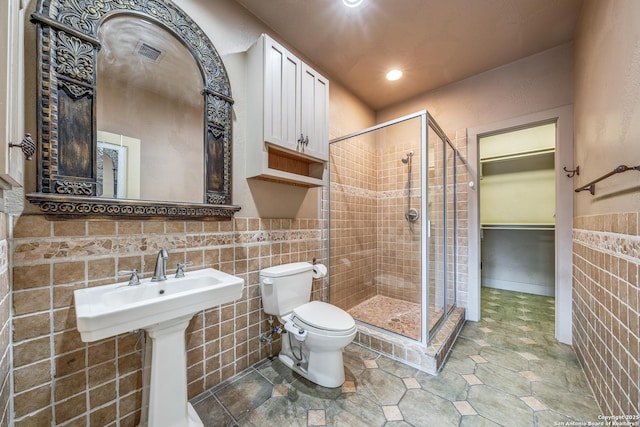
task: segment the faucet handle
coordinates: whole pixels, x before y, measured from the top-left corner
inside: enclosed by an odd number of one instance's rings
[[[131,270],[128,270],[118,271],[118,276],[127,275],[131,274],[128,285],[131,286],[139,285],[140,284],[140,280],[138,274],[138,270],[135,268]]]
[[[186,266],[190,266],[194,264],[193,263],[192,261],[189,261],[185,263],[178,263],[175,275],[175,278],[180,278],[185,277],[185,273],[184,269]]]

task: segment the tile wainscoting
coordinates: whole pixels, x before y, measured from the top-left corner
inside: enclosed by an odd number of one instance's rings
[[[273,219],[239,218],[226,222],[154,221],[49,221],[39,215],[26,215],[15,219],[13,249],[13,330],[15,427],[41,425],[80,426],[136,426],[140,418],[142,395],[142,352],[145,336],[141,333],[130,333],[92,343],[83,343],[76,329],[73,295],[75,289],[127,280],[116,275],[118,271],[138,268],[144,277],[150,277],[158,250],[164,247],[169,253],[168,267],[172,269],[178,262],[194,262],[187,270],[212,267],[243,278],[246,282],[243,297],[236,302],[201,312],[194,316],[187,331],[188,383],[189,398],[195,396],[242,371],[266,357],[270,349],[258,340],[259,334],[268,330],[269,326],[261,307],[257,275],[261,268],[296,261],[324,260],[323,221],[314,219]],[[7,395],[9,332],[7,262],[0,266],[0,310],[2,322],[0,371],[3,381],[2,395]],[[325,285],[321,279],[314,282],[313,299],[322,299]],[[7,247],[4,232],[0,241],[0,250]],[[2,409],[6,419],[6,402]]]
[[[9,216],[0,212],[0,427],[5,427],[10,425],[11,421],[11,384],[10,380],[11,372],[11,358],[10,354],[11,340],[11,292],[9,274],[9,259],[8,230],[7,228]]]
[[[579,217],[574,218],[573,241],[573,344],[601,409],[605,415],[637,415],[640,407],[639,389],[640,373],[640,293],[638,275],[640,268],[640,236],[638,222],[639,214],[635,212]]]

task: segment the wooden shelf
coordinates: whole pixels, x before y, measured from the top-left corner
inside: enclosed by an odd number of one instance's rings
[[[327,183],[324,181],[326,166],[325,162],[306,157],[298,153],[293,153],[267,145],[263,154],[263,160],[259,167],[253,167],[247,177],[273,182],[283,183],[306,187],[314,187],[323,186]]]

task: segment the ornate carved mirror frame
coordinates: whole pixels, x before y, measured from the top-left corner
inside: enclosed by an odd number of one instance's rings
[[[241,207],[231,205],[231,187],[232,100],[229,79],[221,59],[210,40],[193,20],[169,0],[38,0],[36,12],[30,17],[37,25],[38,71],[37,99],[38,135],[37,193],[27,194],[27,200],[38,205],[43,212],[53,219],[81,217],[96,218],[102,217],[176,219],[229,219]],[[170,32],[187,47],[201,70],[205,86],[201,92],[204,97],[204,142],[203,147],[205,178],[204,203],[162,202],[97,197],[97,161],[96,94],[97,56],[100,45],[97,36],[99,27],[103,20],[115,14],[126,14],[151,20]]]

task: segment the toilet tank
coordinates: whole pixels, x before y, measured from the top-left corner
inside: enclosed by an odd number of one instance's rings
[[[267,314],[279,316],[283,316],[291,312],[295,308],[309,301],[311,295],[312,283],[313,265],[307,262],[297,262],[272,267],[261,270],[259,275],[261,296],[264,310]]]

